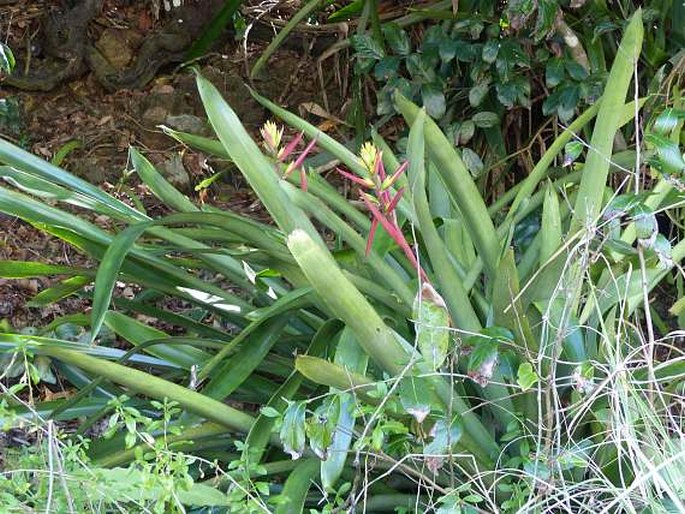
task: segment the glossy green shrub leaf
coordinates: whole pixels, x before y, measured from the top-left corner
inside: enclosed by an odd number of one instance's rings
[[[640,203],[632,209],[632,213],[636,236],[639,242],[645,246],[649,246],[655,239],[658,232],[658,225],[655,214],[649,207],[642,203]]]
[[[442,39],[439,44],[438,50],[440,58],[443,63],[448,63],[452,61],[457,55],[458,43],[457,41],[448,39]]]
[[[467,168],[471,174],[475,179],[479,178],[483,171],[485,166],[482,160],[478,154],[469,148],[463,148],[461,152],[462,158]]]
[[[652,131],[661,135],[664,136],[671,134],[673,130],[677,127],[679,122],[685,116],[685,112],[677,110],[673,108],[667,108],[657,116],[652,127]]]
[[[429,434],[433,438],[430,442],[424,446],[423,452],[425,457],[428,468],[435,474],[442,465],[445,459],[445,455],[450,455],[463,436],[463,427],[460,419],[456,416],[449,422],[443,418],[439,419],[433,426]]]
[[[499,358],[499,348],[502,343],[509,344],[513,344],[514,338],[513,334],[509,330],[499,327],[489,327],[482,330],[479,335],[472,336],[467,340],[467,344],[471,347],[471,352],[469,356],[468,369],[468,374],[475,382],[484,387],[488,384],[495,371]]]
[[[531,363],[527,362],[522,362],[519,366],[517,373],[517,382],[520,387],[525,391],[529,390],[532,387],[538,382],[539,378],[533,367]]]
[[[427,60],[423,58],[422,54],[415,53],[408,56],[405,65],[413,81],[417,81],[425,83],[432,83],[436,81],[437,77],[435,68]]]
[[[633,193],[627,193],[613,197],[612,199],[605,209],[605,218],[608,219],[616,217],[619,218],[630,213],[642,203],[643,199],[642,195],[637,195]]]
[[[472,87],[469,91],[469,102],[472,107],[477,107],[483,102],[487,95],[489,91],[490,85],[489,81],[484,80],[478,83]]]
[[[662,234],[657,234],[657,235],[653,242],[647,247],[655,252],[659,265],[660,269],[670,269],[674,266],[673,255],[673,249],[669,240]]]
[[[482,60],[489,64],[493,64],[497,59],[498,54],[500,49],[500,44],[499,40],[488,40],[483,47],[482,52]]]
[[[593,42],[603,35],[616,30],[620,28],[618,24],[612,21],[604,20],[598,22],[595,26],[593,30]]]
[[[334,394],[325,400],[314,412],[306,422],[306,434],[309,440],[309,445],[316,456],[323,460],[327,460],[330,455],[329,450],[333,443],[333,438],[340,418],[342,406],[341,403],[342,395]]]
[[[562,120],[570,120],[573,116],[580,100],[581,96],[581,92],[579,87],[575,85],[569,85],[559,90],[559,104],[557,108],[557,113]]]
[[[282,443],[284,451],[290,455],[292,459],[297,459],[301,457],[304,451],[306,439],[305,426],[306,402],[300,401],[289,401],[285,410],[279,436]]]
[[[425,282],[416,296],[413,307],[413,317],[415,321],[415,328],[417,345],[424,359],[433,370],[440,368],[446,359],[449,349],[451,324],[449,314],[444,300],[430,283]]]
[[[581,65],[577,61],[567,59],[564,63],[565,64],[565,68],[568,73],[570,77],[577,81],[581,81],[585,80],[588,76],[588,71]]]
[[[573,140],[568,143],[564,146],[564,156],[562,164],[563,167],[567,167],[576,161],[581,154],[585,146],[582,141],[577,140]]]
[[[660,171],[669,174],[677,174],[685,171],[685,160],[678,144],[666,137],[656,133],[650,133],[645,136],[645,141],[654,147],[658,155]]]
[[[352,45],[358,57],[370,59],[379,60],[385,57],[385,53],[380,44],[376,41],[372,35],[366,34],[354,35],[351,38]]]
[[[530,85],[528,81],[524,79],[514,79],[506,82],[498,82],[495,87],[498,99],[506,108],[511,109],[516,105],[520,105],[527,108],[530,104]]]
[[[374,68],[374,75],[377,81],[387,81],[397,76],[400,65],[400,58],[393,56],[386,56],[377,63]]]
[[[555,0],[540,0],[537,5],[537,17],[534,30],[537,41],[548,36],[554,29],[557,18],[559,15],[559,3]]]
[[[476,127],[481,128],[490,128],[499,125],[499,118],[496,113],[487,111],[483,111],[475,114],[472,118],[472,120]]]
[[[383,24],[382,29],[385,40],[392,51],[399,56],[407,56],[411,51],[411,44],[407,33],[397,24],[392,22]]]
[[[619,239],[620,235],[620,220],[613,220],[610,223],[611,227],[608,231],[610,235],[605,244],[608,250],[620,256],[638,256],[638,251],[633,246]]]
[[[462,146],[467,144],[473,137],[475,133],[475,123],[471,120],[466,120],[458,125],[454,136],[455,144],[458,146]]]
[[[262,407],[260,410],[260,414],[268,418],[277,418],[281,417],[281,413],[279,411],[272,407],[267,405],[267,406]]]
[[[424,109],[425,107],[427,113],[434,119],[439,119],[444,116],[446,109],[446,103],[445,96],[441,89],[430,84],[426,84],[421,89],[421,93]]]
[[[418,423],[422,423],[431,411],[431,406],[430,399],[432,395],[427,377],[408,375],[401,378],[399,389],[400,402],[405,411],[413,417]]]

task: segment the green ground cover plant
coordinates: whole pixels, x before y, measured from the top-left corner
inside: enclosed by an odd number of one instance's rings
[[[397,154],[377,134],[356,152],[254,92],[254,96],[280,120],[302,135],[289,139],[275,122],[264,126],[259,147],[211,83],[198,74],[196,83],[216,140],[165,129],[174,139],[233,163],[272,218],[268,224],[207,205],[198,206],[168,183],[138,149],[130,149],[131,165],[141,180],[173,212],[153,219],[137,201],[132,206],[5,141],[0,141],[0,209],[60,238],[98,262],[97,270],[30,262],[0,262],[0,276],[11,278],[52,275],[63,279],[32,300],[41,306],[76,293],[92,299],[92,312],[62,318],[28,333],[3,326],[0,347],[19,367],[17,386],[3,395],[2,425],[52,426],[48,420],[80,420],[78,433],[66,440],[44,431],[45,450],[19,455],[20,469],[3,474],[0,492],[19,506],[46,511],[56,501],[64,511],[223,512],[629,512],[652,513],[685,511],[683,422],[674,405],[681,401],[685,363],[672,335],[654,330],[653,289],[677,275],[685,244],[660,234],[657,216],[680,207],[683,161],[680,141],[684,116],[680,92],[642,121],[644,100],[634,86],[644,31],[640,10],[627,26],[601,98],[560,132],[525,179],[494,204],[488,205],[454,144],[425,112],[397,91],[392,100],[410,127],[405,155]],[[15,397],[49,376],[48,368],[79,391],[66,400],[25,405]],[[315,147],[332,161],[356,191],[346,196],[322,177],[310,158]],[[614,140],[624,127],[637,127],[635,144],[614,153]],[[521,237],[518,229],[534,219],[540,224],[531,237]],[[103,436],[90,440],[77,437],[101,422]],[[95,215],[109,219],[108,230],[89,221]],[[135,289],[132,299],[118,293],[123,283]],[[85,475],[93,489],[73,489]]]
[[[376,110],[375,126],[384,125],[397,114],[392,97],[396,90],[425,109],[454,143],[460,147],[465,164],[476,180],[482,192],[505,189],[499,184],[517,182],[530,171],[539,157],[532,148],[557,123],[566,124],[600,97],[617,50],[617,37],[629,18],[640,6],[633,2],[623,2],[615,6],[600,2],[516,1],[441,2],[417,8],[409,15],[383,21],[371,14],[371,2],[365,3],[356,33],[350,37],[356,82],[353,90],[357,104],[372,103]],[[668,72],[681,65],[684,9],[681,4],[654,2],[647,4],[642,14],[645,25],[650,27],[643,42],[642,60],[637,79],[641,90],[655,93],[669,82]],[[356,109],[353,114],[360,117],[362,110]]]

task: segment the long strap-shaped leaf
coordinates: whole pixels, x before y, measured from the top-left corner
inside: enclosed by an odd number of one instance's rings
[[[245,441],[245,445],[242,457],[254,464],[261,463],[277,419],[261,414],[257,418]],[[300,372],[294,371],[272,396],[266,405],[279,411],[283,412],[287,406],[287,401],[293,398],[302,384],[305,377]],[[338,320],[328,320],[316,333],[305,355],[321,356],[331,346],[342,326]]]
[[[266,65],[270,58],[288,36],[297,26],[300,23],[306,19],[316,10],[325,3],[321,0],[310,0],[310,1],[298,9],[298,10],[269,44],[257,61],[250,72],[250,78],[253,79],[258,76],[263,67]]]
[[[0,138],[0,161],[16,167],[21,170],[32,173],[41,178],[54,182],[72,190],[94,198],[113,209],[132,219],[146,219],[147,217],[135,209],[109,195],[95,186],[63,170]]]
[[[47,342],[43,344],[31,344],[31,339],[26,337],[26,344],[33,347],[36,352],[74,365],[93,375],[101,376],[111,381],[125,386],[135,392],[161,400],[166,398],[179,403],[181,407],[204,418],[215,422],[231,430],[247,433],[250,429],[254,421],[253,417],[229,406],[181,386],[147,373],[114,363],[110,362],[79,352],[52,345]]]
[[[288,247],[313,287],[333,314],[341,319],[353,332],[359,344],[380,367],[392,376],[400,375],[412,357],[409,353],[413,348],[409,345],[404,345],[388,327],[373,307],[344,275],[329,253],[311,240],[305,232],[297,230],[288,236]],[[451,387],[439,376],[432,383],[436,394],[445,406],[449,405],[462,416],[466,430],[472,438],[471,442],[478,442],[469,446],[480,461],[498,450],[492,437],[462,398],[453,394]]]
[[[321,462],[321,479],[324,490],[328,491],[332,490],[343,472],[348,453],[352,443],[352,436],[355,424],[353,413],[356,400],[349,392],[344,394],[336,388],[331,388],[330,394],[340,394],[340,412],[329,450],[327,459]],[[334,360],[337,365],[343,366],[346,371],[362,374],[366,372],[368,361],[368,355],[362,350],[352,332],[348,329],[344,329],[337,345]]]
[[[486,271],[492,279],[495,275],[499,258],[499,244],[497,234],[484,202],[469,172],[453,146],[446,137],[435,122],[426,117],[424,126],[426,144],[432,159],[451,197],[463,215],[467,229],[484,263]],[[397,92],[394,97],[395,104],[409,125],[413,124],[420,112],[419,108]]]
[[[199,92],[210,122],[227,152],[271,215],[276,223],[284,232],[289,233],[296,229],[304,230],[314,240],[323,246],[324,244],[314,227],[304,213],[290,202],[279,184],[280,180],[273,167],[247,132],[235,113],[212,84],[202,76],[197,75],[197,84]]]
[[[279,339],[287,322],[287,315],[282,315],[269,320],[251,334],[236,353],[232,355],[216,369],[207,385],[202,389],[202,393],[211,398],[222,400],[227,397],[241,385],[254,371],[263,360],[274,345]]]
[[[392,293],[397,295],[405,304],[411,305],[413,297],[405,279],[383,259],[373,251],[366,256],[366,241],[352,227],[330,209],[322,200],[312,197],[301,191],[291,189],[290,195],[295,203],[319,221],[328,227],[337,234],[355,251],[362,262],[366,262],[382,282]]]
[[[352,223],[368,230],[370,223],[367,216],[360,211],[323,178],[313,173],[308,179],[309,186],[306,194],[318,197],[334,210],[342,214]],[[230,157],[220,141],[173,130],[163,127],[164,132],[178,141],[202,152],[224,159],[230,160]],[[323,147],[322,140],[323,135],[317,136],[320,132],[316,127],[309,125],[311,129],[307,134],[315,134],[319,145]],[[287,179],[294,183],[300,182],[297,174],[293,174]],[[357,159],[351,152],[341,145],[349,159]],[[307,123],[279,107],[278,108],[303,124]],[[304,166],[308,167],[310,161],[306,160]],[[210,206],[205,206],[203,210],[211,210]],[[298,129],[301,125],[293,125]],[[397,183],[401,186],[401,180]]]
[[[361,346],[382,368],[393,375],[399,374],[408,361],[410,357],[377,313],[373,307],[342,273],[330,254],[315,244],[305,232],[296,229],[288,238],[288,246],[296,260],[316,291],[322,298],[333,314],[341,319],[353,330]]]
[[[179,433],[167,433],[166,438],[166,442],[174,447],[175,451],[184,451],[186,447],[191,448],[195,446],[195,443],[204,439],[211,439],[215,440],[226,435],[226,429],[223,425],[212,422],[205,422],[191,427],[186,427]],[[125,449],[118,445],[101,449],[105,445],[101,442],[97,446],[91,461],[95,466],[108,468],[111,467],[122,466],[133,461],[142,449],[144,450],[148,448],[148,443],[144,442],[129,449]]]
[[[413,201],[420,232],[424,241],[433,271],[440,285],[452,319],[460,329],[475,332],[483,328],[470,302],[468,294],[463,286],[462,280],[456,272],[451,262],[446,248],[435,227],[430,209],[426,192],[424,147],[425,148],[424,130],[425,122],[425,111],[421,110],[412,125],[409,137],[408,152],[412,157],[408,172]]]
[[[594,223],[601,210],[604,191],[611,160],[614,138],[620,125],[625,101],[631,79],[641,51],[644,30],[641,11],[639,8],[631,19],[623,37],[605,87],[595,125],[575,205],[575,209],[572,221],[572,231],[587,227]]]
[[[275,510],[275,514],[294,514],[304,512],[306,496],[319,469],[319,459],[308,459],[300,462],[294,470],[289,474],[279,499],[281,500]]]
[[[251,90],[252,95],[255,99],[258,102],[289,125],[305,133],[305,135],[311,139],[316,139],[318,146],[324,149],[338,159],[351,171],[360,176],[366,176],[368,173],[362,164],[360,159],[344,145],[334,139],[323,132],[317,127],[307,122]]]
[[[0,211],[17,216],[30,222],[41,224],[43,229],[64,239],[64,235],[59,233],[67,231],[76,235],[73,239],[82,239],[84,244],[92,244],[104,247],[109,247],[113,240],[112,236],[96,226],[69,213],[38,202],[27,196],[0,187]],[[205,281],[200,280],[186,272],[181,268],[138,248],[134,247],[129,252],[131,257],[156,269],[158,273],[174,279],[178,286],[182,285],[200,290],[212,295],[221,297],[223,302],[227,302],[239,306],[243,311],[252,309],[245,301]],[[168,230],[157,227],[156,235],[161,230]],[[197,301],[203,300],[187,295]]]

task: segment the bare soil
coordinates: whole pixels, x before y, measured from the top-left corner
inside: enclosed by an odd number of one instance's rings
[[[0,101],[6,110],[0,110],[0,135],[47,160],[53,159],[61,151],[71,146],[60,166],[124,199],[130,190],[140,196],[153,214],[164,210],[129,171],[128,148],[136,146],[180,189],[197,201],[213,203],[259,217],[263,214],[258,203],[245,186],[236,170],[229,170],[225,177],[204,191],[195,191],[194,186],[221,169],[222,163],[209,160],[203,154],[189,150],[163,134],[158,125],[165,124],[179,130],[211,135],[191,71],[169,64],[144,89],[107,91],[90,71],[47,92],[23,91],[0,83]],[[287,45],[273,56],[263,77],[249,84],[262,94],[330,131],[340,129],[331,119],[344,116],[344,70],[334,69],[337,58],[325,61],[325,84],[320,83],[314,49],[323,45],[310,33],[304,37],[295,35]],[[215,50],[195,62],[202,74],[216,85],[250,131],[255,134],[270,115],[249,95],[247,72],[266,46],[268,38],[241,40],[227,32]],[[124,64],[134,58],[141,41],[165,24],[165,13],[156,13],[152,2],[132,2],[124,0],[106,0],[101,13],[89,27],[89,38],[114,57],[122,57]],[[22,260],[75,265],[88,265],[87,259],[65,244],[16,219],[0,215],[0,260]],[[87,310],[87,302],[79,299],[67,299],[47,308],[28,308],[26,302],[55,281],[49,278],[19,280],[0,279],[0,320],[6,320],[15,329],[46,324],[57,316]],[[34,52],[39,56],[46,53],[39,47],[46,18],[63,4],[57,0],[0,1],[0,35],[16,53]],[[112,43],[111,34],[127,35]],[[336,115],[328,116],[325,106]],[[289,7],[296,10],[299,6],[295,2]],[[169,164],[174,160],[183,166]]]

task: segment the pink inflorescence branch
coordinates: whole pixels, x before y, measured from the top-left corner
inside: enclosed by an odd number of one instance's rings
[[[387,232],[403,251],[413,266],[421,275],[422,280],[426,280],[425,274],[418,262],[397,221],[396,208],[404,192],[404,187],[393,193],[393,186],[397,180],[406,170],[409,162],[402,163],[393,174],[388,175],[383,164],[382,153],[372,143],[367,143],[362,146],[360,153],[362,164],[369,173],[369,177],[360,177],[342,169],[336,168],[340,174],[370,192],[362,191],[360,195],[362,200],[372,215],[372,222],[366,246],[366,255],[370,253],[374,238],[379,225]]]
[[[298,145],[303,139],[303,133],[301,132],[284,147],[281,146],[283,135],[283,127],[279,128],[274,122],[267,121],[260,131],[263,140],[263,144],[268,153],[280,163],[284,164],[291,155],[293,155]],[[283,173],[283,178],[288,178],[295,169],[299,170],[300,176],[300,185],[302,190],[306,192],[308,188],[307,177],[304,162],[307,157],[316,144],[316,139],[313,139],[306,147],[295,160],[290,162]]]

